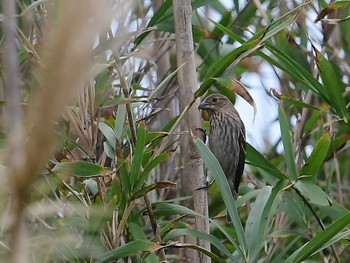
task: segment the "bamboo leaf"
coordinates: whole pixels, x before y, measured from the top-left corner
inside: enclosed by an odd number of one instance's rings
[[[285,174],[284,174],[274,165],[261,154],[252,146],[248,143],[246,144],[247,158],[248,164],[259,167],[266,171],[268,173],[280,180],[288,179],[287,178]]]
[[[78,177],[86,177],[103,176],[105,173],[110,171],[109,169],[93,163],[84,161],[74,161],[70,162],[63,162],[56,164],[54,168],[53,167],[52,172],[59,173],[63,173]]]
[[[100,130],[107,140],[108,144],[115,150],[116,142],[116,135],[114,131],[111,127],[106,124],[102,122],[100,122],[98,126],[99,130]]]
[[[285,159],[287,167],[288,173],[289,171],[289,176],[291,180],[296,180],[297,178],[297,170],[295,162],[295,158],[292,147],[290,128],[289,125],[288,120],[284,111],[282,107],[280,105],[279,107],[279,112],[278,110],[279,116],[280,128],[281,130],[282,140],[284,148]]]
[[[323,231],[319,233],[312,239],[299,249],[292,254],[286,261],[286,263],[298,263],[309,257],[311,255],[324,245],[324,244],[330,240],[336,235],[344,228],[348,225],[350,224],[350,214],[348,214],[336,221],[329,226]]]
[[[115,249],[109,251],[103,254],[96,258],[96,263],[100,263],[111,262],[120,259],[139,254],[139,253],[147,251],[150,252],[157,250],[163,246],[160,245],[149,241],[143,240],[136,240],[128,243]]]
[[[206,166],[212,173],[219,187],[223,199],[228,212],[232,220],[233,225],[237,233],[237,235],[244,255],[244,251],[247,251],[247,246],[246,239],[244,234],[243,227],[241,222],[236,208],[234,202],[233,196],[226,178],[224,173],[219,163],[213,154],[207,146],[198,138],[194,138],[194,143],[204,162]]]
[[[347,122],[348,115],[347,111],[346,104],[343,94],[345,90],[345,84],[341,82],[339,76],[335,72],[332,66],[328,60],[315,48],[316,56],[316,63],[325,88],[325,90],[328,95],[328,101],[332,106],[338,115],[342,118]]]
[[[329,131],[326,131],[321,137],[317,143],[311,154],[305,164],[301,169],[300,174],[300,176],[304,175],[311,176],[310,180],[311,179],[315,179],[316,176],[326,157],[331,144],[331,140]]]
[[[304,195],[309,199],[311,203],[322,206],[329,206],[330,202],[328,197],[326,193],[319,187],[315,184],[311,182],[308,179],[304,178],[303,179],[299,179],[295,182],[294,186]]]
[[[133,157],[132,161],[131,172],[131,184],[134,190],[135,185],[138,180],[140,173],[142,161],[143,160],[144,150],[146,135],[146,127],[144,123],[142,122],[139,126],[137,132],[137,138]]]
[[[196,230],[188,229],[176,229],[171,231],[165,236],[164,240],[165,242],[177,239],[178,237],[185,236],[191,236],[196,237],[200,239],[208,241],[214,246],[221,252],[234,262],[237,262],[230,251],[223,245],[221,241],[214,236],[213,235],[202,232]]]
[[[257,260],[261,249],[263,248],[265,239],[269,231],[271,219],[275,213],[280,200],[281,200],[281,195],[279,195],[280,190],[286,185],[286,181],[281,181],[273,188],[269,186],[264,187],[260,192],[254,203],[253,207],[250,212],[248,216],[246,227],[246,235],[248,247],[248,256],[250,260],[255,261]]]

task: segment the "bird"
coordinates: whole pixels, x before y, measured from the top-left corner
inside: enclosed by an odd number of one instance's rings
[[[244,169],[246,154],[246,147],[245,126],[238,112],[231,101],[225,96],[221,94],[214,94],[205,98],[203,102],[198,107],[198,109],[207,111],[209,116],[210,129],[209,132],[209,148],[219,162],[226,177],[229,183],[230,188],[233,195],[235,198],[239,193],[239,186]],[[226,216],[226,221],[231,222],[229,215]]]

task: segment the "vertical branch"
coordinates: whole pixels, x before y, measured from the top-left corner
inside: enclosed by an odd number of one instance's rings
[[[20,89],[19,81],[20,79],[20,72],[17,58],[16,41],[16,31],[17,25],[15,15],[15,0],[6,0],[3,2],[4,22],[3,20],[4,41],[3,52],[5,88],[4,90],[5,100],[5,129],[8,134],[18,133],[18,137],[12,141],[12,156],[17,156],[10,160],[9,170],[10,182],[14,185],[16,180],[15,175],[16,170],[13,162],[21,162],[23,157],[22,148],[23,139],[21,135],[23,134],[23,115],[21,106]],[[25,235],[23,220],[21,218],[21,214],[23,209],[23,205],[20,201],[21,197],[15,194],[14,195],[11,203],[13,214],[11,232],[10,247],[12,251],[13,258],[13,262],[26,262],[26,253],[27,251],[25,242],[23,242]],[[15,253],[21,251],[23,253]]]
[[[15,125],[21,125],[23,113],[22,112],[20,96],[20,87],[19,83],[20,77],[19,67],[17,58],[16,43],[16,31],[17,25],[15,15],[15,0],[4,0],[3,5],[4,19],[3,23],[4,39],[4,45],[3,54],[5,74],[5,82],[6,80],[5,89],[5,106],[6,130],[9,132],[13,130]]]
[[[173,0],[176,44],[177,56],[177,65],[185,65],[178,71],[179,95],[179,101],[180,111],[182,111],[191,103],[194,93],[198,86],[196,69],[195,64],[194,48],[191,19],[192,13],[191,0]],[[183,165],[181,184],[182,196],[193,195],[193,202],[186,204],[198,212],[208,216],[207,190],[203,187],[206,183],[204,174],[203,163],[200,157],[197,153],[189,135],[183,137],[181,145],[181,153]],[[189,109],[182,122],[182,129],[194,134],[195,129],[201,126],[200,114],[197,108],[198,104],[194,103],[193,107]],[[199,255],[197,252],[186,250],[184,256],[186,261],[197,262],[210,262],[210,258],[202,254]],[[209,232],[209,222],[200,218],[196,218],[195,227],[198,231]],[[185,242],[194,242],[198,245],[202,246],[206,249],[210,250],[210,244],[201,240],[192,240],[186,237]]]

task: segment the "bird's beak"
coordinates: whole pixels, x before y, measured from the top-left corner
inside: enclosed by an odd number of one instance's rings
[[[198,107],[199,110],[206,110],[210,109],[210,104],[206,102],[202,102]]]

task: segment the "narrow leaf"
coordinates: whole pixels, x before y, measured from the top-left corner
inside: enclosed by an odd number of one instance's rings
[[[134,185],[137,181],[140,173],[142,160],[143,159],[146,134],[146,128],[144,123],[142,122],[138,127],[136,144],[132,161],[131,172],[131,184],[133,188],[135,186]]]
[[[321,52],[314,48],[316,55],[316,63],[325,88],[326,93],[328,94],[329,102],[335,110],[338,115],[346,122],[348,116],[345,99],[343,93],[345,90],[345,84],[341,82],[338,76],[334,70],[330,62],[325,58]]]
[[[84,161],[74,161],[72,162],[63,162],[56,164],[52,171],[58,173],[62,173],[73,175],[71,176],[84,177],[102,176],[108,171],[110,171],[108,169],[96,164]]]
[[[295,182],[294,186],[305,196],[309,199],[311,203],[322,206],[329,206],[330,202],[328,197],[327,195],[322,189],[312,182],[305,178],[301,179],[299,179]]]
[[[247,160],[248,160],[250,165],[256,166],[261,168],[267,172],[268,173],[280,180],[287,179],[286,175],[282,173],[279,169],[268,160],[252,146],[248,143],[246,145],[247,156]]]
[[[215,179],[219,187],[223,199],[228,212],[232,220],[233,225],[237,233],[238,238],[243,251],[247,251],[247,245],[244,233],[242,224],[239,217],[238,212],[235,206],[233,196],[228,184],[227,179],[219,163],[213,154],[207,146],[203,142],[203,141],[197,138],[194,138],[194,143],[204,162],[206,166],[211,172]]]
[[[327,155],[328,151],[329,148],[331,144],[331,140],[329,131],[327,131],[320,138],[312,152],[304,166],[302,168],[300,172],[300,176],[305,175],[311,176],[311,180],[315,178]]]
[[[287,260],[286,263],[298,263],[309,257],[311,255],[324,245],[324,244],[330,240],[336,235],[344,228],[348,225],[350,224],[350,214],[345,215],[345,216],[333,223],[329,226],[323,231],[318,234],[312,239],[299,249],[292,254]]]
[[[149,241],[143,240],[136,240],[128,243],[124,245],[112,250],[105,253],[96,258],[96,263],[112,262],[113,261],[127,257],[139,254],[139,253],[147,251],[151,252],[156,250],[162,247],[161,245]]]
[[[280,128],[281,130],[282,140],[284,148],[285,160],[289,174],[290,179],[292,180],[296,180],[297,178],[297,170],[295,162],[295,157],[293,153],[289,123],[282,106],[279,106],[279,111],[278,109],[279,116]]]
[[[208,241],[214,246],[222,253],[224,254],[230,259],[235,262],[235,260],[231,253],[222,243],[217,237],[213,236],[213,235],[202,232],[196,230],[188,229],[176,229],[169,232],[164,239],[165,242],[177,239],[178,237],[185,236],[191,236],[204,240]]]
[[[100,130],[107,140],[107,141],[112,148],[115,149],[116,141],[116,135],[112,128],[106,124],[102,122],[100,122],[98,126],[99,130]]]

